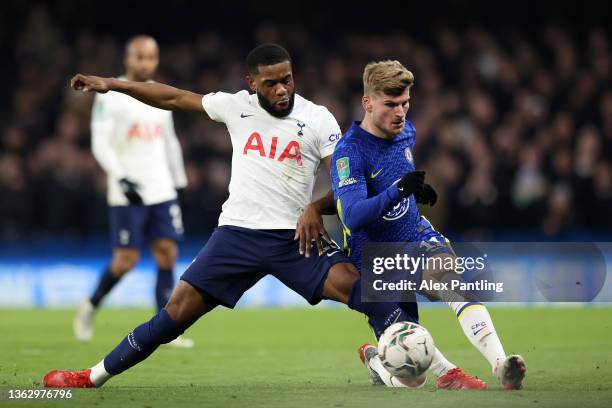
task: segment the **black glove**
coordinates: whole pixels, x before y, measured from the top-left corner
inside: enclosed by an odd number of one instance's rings
[[[399,193],[402,198],[406,198],[413,194],[420,193],[423,188],[424,184],[425,171],[412,171],[414,172],[409,172],[403,176],[397,184]]]
[[[424,184],[423,189],[419,192],[414,192],[415,198],[417,203],[422,204],[428,204],[432,206],[436,204],[438,195],[431,185],[427,184]]]
[[[120,187],[123,193],[128,200],[131,205],[142,205],[143,203],[142,197],[140,195],[137,190],[139,188],[138,184],[133,181],[126,178],[121,178],[119,182]]]
[[[176,188],[177,195],[177,199],[179,206],[183,209],[185,208],[186,200],[186,188],[184,187],[182,188]]]

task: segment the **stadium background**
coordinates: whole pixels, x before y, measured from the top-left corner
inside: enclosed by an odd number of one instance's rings
[[[105,177],[90,153],[89,116],[92,96],[70,91],[67,80],[76,72],[110,76],[121,75],[123,44],[132,35],[143,32],[156,37],[162,49],[157,80],[202,93],[219,90],[236,91],[244,88],[244,56],[256,43],[279,42],[292,53],[298,93],[329,108],[344,129],[361,116],[361,70],[369,60],[397,58],[416,74],[409,117],[417,127],[416,161],[441,195],[437,206],[423,210],[438,229],[454,240],[540,241],[545,240],[612,241],[612,112],[610,6],[602,2],[471,2],[469,9],[460,1],[404,2],[401,8],[322,2],[296,3],[275,1],[210,3],[203,9],[184,1],[144,6],[137,2],[95,1],[23,2],[10,0],[0,5],[0,75],[0,307],[72,306],[85,296],[110,255],[105,197]],[[214,228],[229,183],[231,146],[224,126],[192,116],[175,113],[176,130],[183,147],[189,182],[184,218],[187,240],[181,247],[181,261],[175,271],[179,275]],[[152,306],[153,264],[147,256],[107,299],[106,305]],[[244,306],[284,306],[305,304],[272,279],[263,281],[240,301]],[[323,194],[328,187],[321,180],[314,194]],[[329,229],[335,230],[335,219],[326,219]]]

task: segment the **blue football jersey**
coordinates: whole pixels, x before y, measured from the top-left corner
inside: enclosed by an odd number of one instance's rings
[[[406,121],[403,131],[393,139],[387,140],[375,136],[360,127],[360,122],[355,122],[338,143],[332,156],[331,181],[339,217],[343,227],[344,237],[344,246],[352,262],[361,270],[361,246],[366,242],[409,242],[417,240],[418,226],[421,219],[414,196],[397,200],[382,217],[358,230],[352,230],[347,227],[342,209],[350,205],[350,200],[357,196],[368,198],[378,195],[400,180],[407,172],[415,170],[412,150],[414,145],[416,134],[415,128],[410,121]]]

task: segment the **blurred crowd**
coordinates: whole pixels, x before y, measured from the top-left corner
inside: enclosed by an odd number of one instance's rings
[[[425,35],[412,36],[409,30],[380,35],[346,30],[330,40],[311,33],[305,24],[282,28],[268,24],[255,25],[246,43],[242,36],[203,29],[198,35],[170,40],[158,38],[161,48],[161,65],[156,80],[201,93],[244,90],[244,57],[253,43],[278,42],[292,53],[298,93],[329,108],[344,130],[361,117],[362,69],[369,60],[398,59],[416,75],[409,114],[417,129],[416,163],[440,194],[438,205],[423,210],[440,230],[460,233],[466,238],[492,238],[500,230],[533,231],[555,237],[574,230],[608,231],[612,229],[612,51],[608,29],[594,25],[570,34],[560,24],[543,24],[534,35],[523,33],[519,27],[494,31],[475,25],[458,28],[448,24],[433,25]],[[106,232],[105,176],[90,152],[89,124],[92,95],[70,91],[67,80],[76,72],[113,76],[121,75],[124,39],[84,29],[69,36],[44,6],[32,8],[14,36],[3,36],[11,64],[9,82],[2,85],[7,95],[0,123],[0,240],[39,234],[69,232],[85,234]],[[215,226],[222,202],[226,199],[230,174],[231,142],[223,126],[196,116],[175,113],[176,130],[183,148],[189,182],[184,218],[187,233],[206,233]]]

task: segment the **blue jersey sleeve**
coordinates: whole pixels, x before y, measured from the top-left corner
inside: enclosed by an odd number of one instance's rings
[[[400,201],[400,196],[396,184],[392,185],[378,195],[368,198],[366,180],[367,169],[362,157],[353,146],[343,145],[336,149],[333,156],[331,179],[339,217],[345,229],[350,230],[359,230],[379,219]]]

